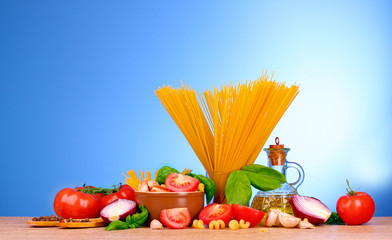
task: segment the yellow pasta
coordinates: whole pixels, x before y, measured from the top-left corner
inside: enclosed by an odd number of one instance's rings
[[[228,225],[231,230],[237,230],[239,228],[239,224],[238,221],[233,219],[233,220],[230,221]]]
[[[246,229],[249,228],[250,224],[250,222],[246,222],[245,224],[245,222],[242,218],[239,223],[239,227],[242,229]]]
[[[198,220],[196,218],[193,222],[192,227],[199,229],[205,229],[205,228],[204,224],[202,220]]]
[[[217,219],[218,224],[219,224],[221,229],[224,229],[225,228],[225,224],[223,220],[219,219],[218,221]]]
[[[199,183],[197,190],[201,192],[204,192],[205,187],[203,183]]]
[[[223,220],[219,219],[220,220],[215,220],[211,221],[209,225],[209,229],[223,229],[225,228],[225,224]]]
[[[205,91],[203,93],[197,92],[188,85],[182,84],[181,88],[174,88],[170,86],[164,86],[154,91],[161,102],[182,132],[209,175],[214,181],[216,185],[216,193],[213,201],[221,203],[225,202],[224,190],[228,175],[233,171],[237,170],[246,165],[253,164],[259,154],[272,131],[285,112],[299,92],[299,87],[295,85],[288,87],[271,79],[264,71],[262,76],[254,81],[249,81],[235,86],[231,84]]]
[[[138,190],[140,184],[143,179],[147,178],[147,180],[152,180],[151,177],[151,172],[147,171],[146,172],[146,178],[143,171],[139,171],[140,179],[140,181],[138,177],[134,171],[135,170],[129,170],[131,171],[127,171],[128,176],[127,176],[123,173],[122,173],[125,178],[126,178],[123,182],[131,187],[135,190]],[[159,171],[158,169],[155,176],[156,177]],[[154,181],[157,178],[155,177]]]
[[[212,229],[210,230],[215,229],[220,229],[220,224],[216,221],[211,221],[209,224],[209,229]]]

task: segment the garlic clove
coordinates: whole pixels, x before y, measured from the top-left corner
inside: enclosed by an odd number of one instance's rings
[[[141,183],[138,188],[138,191],[141,192],[149,192],[148,181],[147,179],[143,179]]]
[[[301,229],[315,229],[315,226],[307,220],[307,218],[304,219],[304,220],[299,223],[298,227]]]
[[[155,219],[151,221],[150,226],[151,229],[155,230],[159,229],[163,229],[163,224],[162,226],[161,222],[156,219]]]
[[[265,225],[268,227],[276,226],[276,224],[278,217],[278,213],[273,209],[271,209],[271,210],[268,214],[265,221]]]
[[[280,223],[283,227],[290,228],[296,227],[300,222],[301,220],[298,218],[293,216],[282,212],[278,214],[278,219]]]

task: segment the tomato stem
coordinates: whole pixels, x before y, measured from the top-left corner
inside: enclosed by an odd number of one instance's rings
[[[356,196],[357,194],[358,193],[350,188],[352,187],[350,187],[348,179],[346,179],[348,187],[350,190],[350,191],[346,188],[347,191],[349,196]]]
[[[114,186],[114,188],[113,189],[107,188],[99,188],[85,187],[81,189],[74,189],[81,192],[83,193],[92,194],[94,194],[101,193],[105,195],[109,195],[115,192],[118,192],[119,190],[120,189]]]

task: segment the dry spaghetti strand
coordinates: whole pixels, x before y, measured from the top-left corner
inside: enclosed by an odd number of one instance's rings
[[[214,181],[217,189],[214,201],[220,203],[225,202],[224,189],[229,173],[255,161],[272,131],[299,92],[299,88],[296,84],[288,88],[285,84],[274,81],[263,71],[262,76],[254,81],[248,81],[234,86],[231,84],[198,93],[189,86],[182,83],[181,88],[174,89],[170,86],[164,86],[154,91],[157,96],[184,135],[206,170]]]

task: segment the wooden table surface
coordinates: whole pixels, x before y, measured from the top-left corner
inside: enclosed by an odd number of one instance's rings
[[[219,230],[210,230],[208,229],[202,230],[191,228],[176,230],[166,228],[162,230],[152,230],[146,227],[135,229],[131,229],[112,231],[105,231],[103,227],[96,228],[74,229],[64,229],[56,227],[31,227],[25,222],[32,218],[26,217],[0,217],[0,239],[76,239],[80,240],[85,239],[178,239],[201,239],[205,240],[222,239],[228,240],[229,239],[289,239],[357,239],[392,239],[392,217],[375,217],[369,223],[358,226],[336,226],[326,225],[316,226],[316,229],[305,229],[267,228],[267,232],[261,232],[259,227],[239,230],[231,230],[227,229]]]

